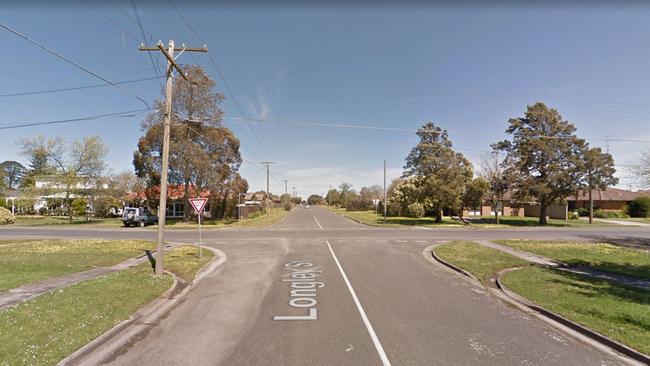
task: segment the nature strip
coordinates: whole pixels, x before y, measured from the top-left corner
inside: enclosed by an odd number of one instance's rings
[[[140,309],[128,319],[123,321],[59,362],[58,366],[84,365],[91,364],[100,364],[123,347],[137,335],[144,331],[159,319],[188,294],[191,289],[196,286],[198,282],[217,269],[226,261],[227,257],[223,251],[206,246],[202,247],[214,253],[213,259],[208,264],[198,271],[193,281],[177,293],[179,282],[176,275],[170,272],[165,272],[173,276],[175,282],[163,295]],[[174,246],[178,246],[182,243],[174,243]]]
[[[144,254],[124,261],[109,267],[101,267],[47,279],[34,283],[28,284],[0,293],[0,311],[10,307],[18,305],[47,293],[74,285],[78,283],[94,279],[103,275],[119,271],[141,264],[151,255],[155,254],[155,249],[148,254]],[[165,252],[173,249],[176,245],[168,244],[165,247]]]
[[[537,305],[507,289],[501,282],[501,276],[505,273],[523,268],[521,267],[514,267],[499,271],[496,276],[495,283],[498,290],[510,300],[530,311],[537,313],[566,327],[601,344],[629,357],[633,359],[650,365],[650,356],[644,354],[620,343],[610,338],[569,320],[555,313],[549,311]],[[470,273],[446,261],[435,254],[435,247],[446,243],[439,243],[430,247],[431,256],[440,264],[454,271],[474,280],[481,286],[489,290],[492,290],[485,286]],[[425,252],[430,252],[426,249]]]
[[[513,300],[561,324],[617,351],[645,364],[650,364],[650,356],[644,354],[595,331],[591,330],[556,313],[550,311],[509,290],[501,281],[502,274],[522,268],[521,267],[515,267],[502,270],[496,273],[496,287]]]

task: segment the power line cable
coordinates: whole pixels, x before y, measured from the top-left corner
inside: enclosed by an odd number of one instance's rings
[[[423,129],[414,129],[360,125],[333,123],[326,123],[302,121],[293,121],[275,120],[257,119],[251,118],[247,120],[262,123],[270,123],[288,125],[293,125],[307,127],[326,127],[351,129],[374,130],[384,131],[405,132],[411,133],[420,131]],[[506,133],[497,133],[477,131],[457,130],[445,130],[450,134],[468,135],[489,136],[506,136]],[[629,139],[602,137],[596,137],[588,139],[590,140],[614,141],[623,142],[629,142],[650,143],[650,140],[638,139]],[[539,138],[560,139],[575,139],[571,136],[538,136]],[[228,120],[240,120],[242,118],[232,117]]]
[[[71,60],[42,44],[33,40],[25,35],[6,25],[0,22],[0,27],[1,27],[25,40],[34,45],[63,60],[68,63],[101,80],[115,87],[125,93],[137,99],[146,105],[147,109],[151,109],[148,103],[143,99],[124,88],[123,88],[111,81],[103,77],[83,66]]]
[[[229,85],[226,80],[224,75],[214,59],[210,51],[208,50],[207,54],[219,77],[222,81],[227,92],[230,96],[232,100],[239,112],[242,117],[246,120],[248,120],[247,116],[244,112],[239,103],[232,92]],[[192,26],[189,22],[176,7],[171,0],[168,0],[168,2],[173,9],[190,30],[201,42],[201,43],[206,44],[204,40]],[[262,142],[259,138],[254,129],[248,123],[247,126],[251,132],[258,144],[263,156],[269,157],[269,155],[266,151]]]
[[[133,11],[136,17],[138,25],[139,28],[142,36],[142,41],[144,45],[146,42],[146,37],[143,25],[142,24],[140,17],[137,11],[136,5],[134,0],[131,0],[132,8],[133,6]],[[148,55],[151,63],[154,68],[154,73],[155,71],[156,76],[160,76],[158,68],[156,68],[156,64],[154,60],[153,56],[151,52],[147,52]],[[163,88],[162,81],[159,78],[158,81],[161,91]]]
[[[108,83],[104,83],[98,84],[84,86],[64,88],[44,90],[37,91],[23,92],[3,94],[0,94],[0,98],[33,95],[45,94],[61,92],[79,90],[89,89],[109,86],[113,86]],[[158,79],[161,77],[149,77],[147,78],[143,78],[123,81],[113,82],[118,85],[133,83]]]
[[[67,123],[84,121],[95,120],[110,118],[115,118],[134,117],[148,110],[146,109],[141,109],[139,110],[135,110],[120,112],[105,114],[90,116],[69,119],[55,120],[51,121],[33,122],[24,122],[12,124],[8,126],[4,126],[0,126],[0,130],[4,130],[36,126]],[[7,123],[3,123],[2,125],[9,124]]]

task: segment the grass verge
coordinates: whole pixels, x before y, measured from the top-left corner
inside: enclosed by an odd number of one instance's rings
[[[172,276],[153,277],[149,262],[137,267],[110,274],[43,295],[18,306],[0,312],[0,366],[17,365],[53,365],[110,329],[120,322],[127,319],[142,306],[164,293],[173,283]],[[199,259],[199,247],[187,245],[175,248],[166,254],[165,268],[187,281],[191,281],[195,275],[213,256],[212,251],[203,250],[203,257]]]
[[[0,291],[5,291],[17,287],[49,278],[86,270],[99,266],[109,266],[142,254],[148,249],[153,249],[155,244],[152,242],[132,240],[26,240],[1,240],[0,245]]]
[[[540,255],[572,265],[588,266],[602,271],[650,280],[650,252],[641,250],[621,247],[603,243],[592,243],[556,241],[522,240],[499,240],[495,242],[520,250]]]
[[[200,251],[198,247],[190,245],[183,245],[175,248],[165,255],[165,268],[188,282],[193,280],[197,272],[211,260],[213,256],[213,252],[207,249],[202,249],[202,257],[199,259]]]
[[[248,217],[240,220],[231,219],[225,220],[226,219],[216,220],[208,219],[202,220],[202,228],[244,227],[259,227],[271,225],[283,219],[289,212],[281,208],[272,208],[268,215],[263,211],[260,211],[252,214]],[[198,222],[187,222],[176,219],[166,219],[166,227],[173,229],[198,229]]]
[[[377,214],[373,211],[348,211],[344,208],[341,208],[329,206],[320,206],[322,207],[336,213],[367,225],[387,227],[414,226],[429,226],[442,227],[446,226],[461,227],[465,225],[461,223],[444,216],[442,223],[436,223],[433,217],[414,218],[406,217],[387,217],[386,223],[384,223],[383,216],[382,214]]]
[[[152,277],[150,268],[141,266],[136,268],[110,274],[41,296],[33,300],[12,308],[0,312],[0,365],[53,365],[122,321],[129,318],[138,308],[160,295],[170,287],[173,281],[171,276]]]
[[[475,243],[464,241],[456,241],[436,246],[433,250],[440,258],[465,270],[471,273],[484,284],[488,284],[490,278],[499,271],[503,269],[521,266],[528,266],[529,262],[498,250],[486,247]]]
[[[14,226],[37,226],[60,225],[70,225],[68,217],[54,216],[47,216],[33,215],[27,216],[19,215],[15,217],[15,221]],[[121,222],[120,218],[109,218],[103,219],[93,218],[88,220],[84,217],[74,217],[72,225],[86,225],[93,226],[116,227],[120,226]]]
[[[538,217],[499,216],[499,225],[497,225],[494,216],[471,216],[466,218],[471,222],[473,227],[486,228],[501,228],[514,226],[519,227],[540,226]],[[598,226],[614,226],[617,224],[595,221],[591,224],[583,220],[566,220],[552,219],[548,218],[546,227],[583,227],[587,226],[591,227]]]
[[[529,267],[506,273],[501,280],[508,288],[551,311],[557,313],[646,354],[650,354],[650,292],[621,286],[609,282],[590,279],[585,277],[555,270],[536,267]]]

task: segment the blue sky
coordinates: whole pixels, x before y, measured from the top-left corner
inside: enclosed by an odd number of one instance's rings
[[[521,116],[527,105],[540,100],[555,108],[578,127],[578,135],[614,154],[623,187],[637,187],[624,169],[649,143],[609,141],[605,139],[650,139],[650,87],[649,8],[631,2],[617,7],[564,5],[521,7],[509,2],[492,7],[425,6],[416,2],[401,6],[372,7],[368,5],[301,7],[287,3],[277,7],[202,5],[178,1],[174,3],[206,42],[240,106],[249,117],[258,119],[364,125],[415,129],[428,120],[450,130],[454,145],[474,163],[504,131],[508,118]],[[271,191],[282,192],[284,179],[302,195],[325,192],[345,180],[355,187],[382,183],[383,159],[388,160],[389,178],[399,176],[404,159],[416,141],[414,133],[297,126],[249,122],[255,137],[241,117],[230,95],[226,95],[226,122],[242,140],[244,164],[240,170],[254,191],[265,187],[265,175],[259,160],[273,160]],[[61,53],[114,82],[155,76],[149,56],[137,50],[138,43],[84,3],[71,1],[59,8],[46,5],[23,7],[16,3],[1,12],[0,21]],[[140,101],[110,86],[85,90],[15,97],[0,97],[0,124],[64,119],[145,108]],[[2,29],[0,39],[4,47],[0,77],[0,94],[90,85],[101,82]],[[99,134],[109,146],[108,162],[113,171],[132,169],[131,160],[139,137],[141,116],[0,131],[0,160],[24,160],[15,143],[22,138],[38,134],[75,138]],[[166,1],[135,1],[147,37],[195,45],[201,44]],[[107,16],[134,35],[141,38],[130,1],[116,1],[117,6],[91,1]],[[157,80],[123,85],[150,103],[161,95]],[[218,91],[226,91],[207,55],[180,56],[180,63],[200,63],[216,81]],[[161,65],[163,56],[154,55]]]

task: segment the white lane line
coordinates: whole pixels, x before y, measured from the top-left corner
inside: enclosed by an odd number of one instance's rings
[[[354,301],[371,338],[381,360],[383,366],[390,366],[391,364],[370,322],[357,296],[355,291],[351,285],[345,272],[342,267],[329,242],[330,241],[326,241],[331,254],[336,263],[352,297]]]
[[[395,242],[400,243],[405,243],[408,241],[404,240],[395,240]]]
[[[426,241],[424,240],[417,240],[416,243],[426,243]]]
[[[386,243],[388,241],[386,240],[376,240],[376,242],[382,243]]]
[[[313,216],[314,219],[318,225],[321,230],[323,230],[323,228],[316,218],[317,217]]]

